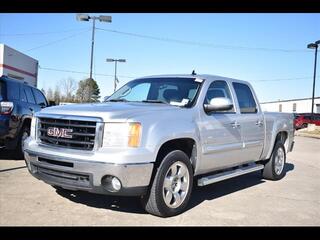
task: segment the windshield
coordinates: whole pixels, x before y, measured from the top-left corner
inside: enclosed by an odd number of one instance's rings
[[[147,78],[145,79],[140,79],[134,80],[128,83],[121,88],[106,100],[109,101],[121,101],[158,103],[162,103],[174,105],[179,106],[191,106],[195,99],[199,90],[202,80],[193,78]]]

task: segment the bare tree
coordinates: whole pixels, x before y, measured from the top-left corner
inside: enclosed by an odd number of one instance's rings
[[[73,102],[74,98],[74,94],[77,89],[77,82],[73,79],[69,77],[69,78],[61,80],[60,85],[62,89],[62,93],[63,93],[61,97],[63,97],[64,101],[69,102]]]
[[[49,87],[46,93],[46,97],[48,100],[49,101],[55,100],[54,99],[53,92],[51,88]]]
[[[54,100],[57,105],[60,103],[61,99],[61,91],[59,86],[57,84],[54,92],[54,97],[53,95]]]

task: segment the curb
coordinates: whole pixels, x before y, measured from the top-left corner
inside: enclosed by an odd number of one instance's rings
[[[305,133],[296,133],[295,136],[307,137],[311,138],[320,139],[320,135]]]

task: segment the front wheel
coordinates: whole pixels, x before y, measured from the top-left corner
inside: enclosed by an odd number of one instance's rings
[[[193,182],[193,175],[192,166],[189,158],[183,151],[175,150],[166,155],[158,168],[149,193],[148,195],[142,198],[142,202],[145,209],[149,213],[157,216],[166,217],[177,215],[181,213],[186,207],[190,198]]]
[[[30,127],[28,125],[24,125],[21,130],[18,137],[18,142],[16,150],[14,154],[14,157],[17,159],[24,159],[24,142],[30,135]]]
[[[277,142],[273,150],[270,160],[266,163],[264,168],[263,171],[263,178],[271,180],[279,180],[283,178],[285,174],[286,155],[284,146],[282,142]]]

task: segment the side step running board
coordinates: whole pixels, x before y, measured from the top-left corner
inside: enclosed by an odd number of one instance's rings
[[[208,176],[203,177],[199,179],[198,180],[198,186],[204,186],[210,184],[228,179],[242,175],[253,172],[258,171],[264,168],[264,165],[260,164],[252,164],[250,165],[245,167],[241,167],[237,169],[233,170],[231,170],[216,174]]]

